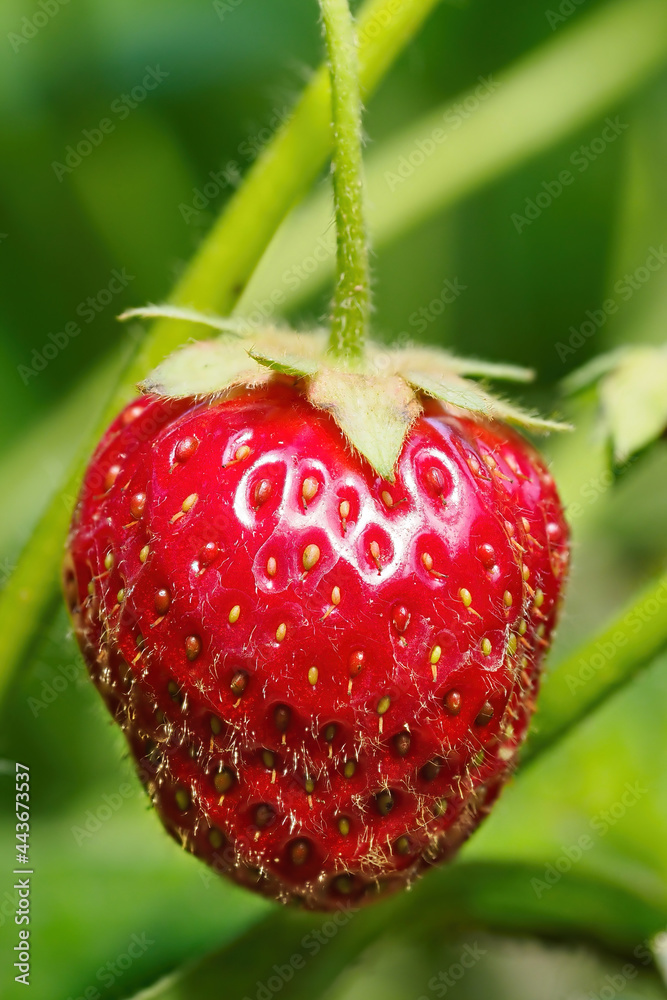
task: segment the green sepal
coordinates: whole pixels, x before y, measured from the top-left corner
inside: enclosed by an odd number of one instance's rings
[[[500,399],[494,399],[493,406],[493,417],[498,420],[510,423],[537,434],[547,434],[553,432],[570,432],[574,430],[574,426],[564,421],[543,418],[538,415]]]
[[[492,412],[489,400],[478,385],[453,375],[447,376],[443,374],[431,376],[421,372],[406,371],[404,377],[414,388],[442,401],[449,405],[469,410],[475,413],[491,418]]]
[[[480,361],[473,359],[459,359],[452,356],[452,371],[464,376],[473,376],[503,381],[526,383],[533,381],[535,377],[535,371],[525,367]]]
[[[438,349],[415,347],[399,351],[374,343],[368,344],[364,371],[348,371],[327,353],[327,331],[318,330],[304,334],[270,325],[258,327],[239,317],[218,317],[171,305],[149,306],[128,311],[121,317],[168,318],[200,323],[219,332],[216,340],[192,342],[164,360],[141,385],[143,391],[174,398],[216,396],[237,385],[257,386],[269,378],[272,371],[301,381],[304,394],[313,405],[329,413],[353,448],[366,459],[381,477],[393,482],[396,463],[411,426],[421,412],[420,393],[429,395],[456,409],[515,424],[527,430],[540,433],[569,429],[569,425],[541,418],[492,396],[481,384],[461,376],[467,374],[524,382],[533,377],[530,369],[458,358]]]
[[[399,371],[411,370],[428,372],[435,375],[448,377],[453,374],[463,376],[473,376],[488,379],[526,383],[534,380],[535,374],[533,370],[525,367],[458,357],[447,352],[436,348],[412,347],[392,353]],[[381,345],[372,345],[378,353],[382,351]]]
[[[535,433],[572,430],[571,425],[558,421],[545,419],[495,397],[476,383],[453,374],[449,376],[441,374],[433,376],[420,372],[409,371],[404,375],[410,384],[421,391],[450,405],[471,411],[487,418],[508,422]]]
[[[575,395],[593,387],[605,375],[612,371],[628,354],[628,348],[622,347],[613,351],[596,356],[588,362],[565,377],[560,384],[564,395]]]
[[[267,379],[266,368],[298,376],[314,374],[326,352],[326,335],[324,330],[310,331],[305,335],[289,329],[270,325],[257,327],[242,317],[222,317],[200,313],[192,309],[162,304],[128,310],[119,316],[120,321],[135,318],[167,318],[202,324],[217,331],[220,336],[214,340],[191,342],[164,359],[140,385],[142,391],[172,398],[216,396],[237,384],[256,385]]]
[[[262,381],[262,372],[249,357],[246,345],[238,338],[221,337],[217,340],[199,341],[188,344],[165,358],[139,386],[142,392],[173,398],[216,396],[237,384],[252,384]]]
[[[640,348],[631,352],[607,375],[600,381],[599,392],[603,422],[611,441],[615,463],[620,466],[662,436],[667,426],[667,353],[665,349]]]
[[[248,351],[249,357],[259,364],[275,372],[299,378],[312,376],[317,372],[319,365],[317,360],[304,358],[297,355],[269,355],[257,348],[253,348]]]
[[[421,407],[415,395],[402,377],[361,374],[326,368],[321,370],[310,380],[307,392],[308,399],[315,406],[329,413],[353,447],[365,458],[382,478],[393,482],[396,463],[411,426],[421,412]]]
[[[148,319],[170,319],[203,325],[220,332],[238,336],[249,333],[252,329],[248,321],[240,317],[222,317],[215,315],[205,314],[191,308],[174,306],[169,304],[158,305],[150,304],[143,307],[128,309],[118,316],[118,321],[126,321],[133,318]]]
[[[595,385],[600,405],[600,415],[604,433],[609,439],[614,465],[619,468],[662,436],[667,428],[667,345],[622,348],[595,359],[568,377],[564,384],[565,391],[576,392]]]

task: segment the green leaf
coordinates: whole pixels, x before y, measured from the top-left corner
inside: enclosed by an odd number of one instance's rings
[[[142,391],[173,398],[219,394],[234,385],[244,384],[251,385],[258,384],[266,378],[265,369],[297,377],[313,376],[321,365],[326,349],[326,331],[318,330],[305,334],[275,327],[250,328],[245,320],[206,316],[193,311],[167,306],[149,307],[130,310],[120,317],[154,315],[188,315],[193,321],[225,332],[219,340],[197,341],[174,352],[159,365],[141,384]],[[249,334],[255,339],[257,346],[248,350]]]
[[[294,974],[281,977],[280,1000],[312,1000],[324,994],[342,970],[351,966],[372,942],[399,937],[407,944],[427,945],[457,934],[486,930],[571,939],[587,938],[624,957],[632,957],[635,946],[657,934],[664,927],[664,912],[659,904],[651,904],[610,882],[572,872],[549,892],[540,896],[534,889],[534,880],[544,880],[544,865],[517,864],[497,862],[458,863],[428,874],[409,894],[403,893],[379,905],[356,911],[344,911],[323,917],[287,910],[270,917],[224,948],[169,975],[136,996],[134,1000],[189,1000],[194,997],[217,996],[222,982],[226,997],[256,997],[259,989],[287,965]]]
[[[420,412],[420,406],[406,381],[400,376],[377,376],[340,371],[329,368],[318,372],[311,381],[307,392],[309,401],[330,414],[355,449],[368,460],[381,477],[393,483],[395,466],[408,431]]]
[[[308,335],[268,328],[256,331],[257,343],[246,352],[243,339],[226,336],[216,341],[196,342],[178,350],[158,366],[141,385],[144,391],[174,398],[218,394],[235,384],[258,384],[263,378],[251,361],[265,369],[300,379],[309,378],[308,397],[315,405],[329,412],[354,448],[367,459],[380,475],[393,481],[393,470],[410,427],[421,409],[405,381],[455,407],[465,408],[490,418],[507,419],[533,430],[563,429],[561,425],[538,419],[492,397],[476,384],[445,370],[449,366],[465,369],[469,363],[440,352],[414,350],[406,353],[408,360],[418,359],[441,371],[437,378],[413,373],[402,374],[404,363],[401,351],[391,355],[398,372],[377,375],[352,373],[331,367],[326,358],[326,333],[320,330]],[[210,323],[224,330],[224,320],[212,317]],[[164,307],[149,307],[130,312],[136,315]],[[370,359],[370,367],[382,353],[376,348]],[[209,324],[209,318],[197,316],[197,320]]]
[[[667,427],[667,348],[638,348],[628,354],[600,383],[600,398],[603,421],[612,442],[615,462],[620,465],[661,436]]]
[[[321,328],[302,334],[292,330],[268,325],[260,327],[252,325],[243,318],[210,316],[194,310],[167,305],[151,305],[128,310],[120,316],[120,320],[135,317],[161,317],[180,319],[206,326],[224,333],[219,340],[197,341],[176,351],[159,364],[141,384],[143,391],[174,398],[218,394],[234,384],[257,384],[263,378],[249,359],[266,368],[289,375],[302,376],[314,374],[324,357],[327,343],[327,332]],[[247,349],[252,338],[259,346]]]
[[[662,436],[667,428],[667,345],[657,347],[649,346],[621,348],[594,359],[564,380],[565,391],[575,393],[596,384],[600,405],[602,428],[611,445],[615,465],[621,466]]]
[[[628,349],[624,347],[613,351],[598,355],[581,367],[570,373],[561,383],[562,390],[567,395],[574,395],[589,388],[598,382],[600,378],[613,370],[620,361],[626,357]]]
[[[411,369],[449,378],[453,375],[469,375],[501,380],[519,382],[531,382],[534,378],[534,372],[530,369],[513,365],[460,357],[438,348],[411,346],[405,349],[390,349],[379,343],[371,342],[367,351],[370,361],[380,369],[384,368],[387,358],[392,363],[395,371],[401,373]]]

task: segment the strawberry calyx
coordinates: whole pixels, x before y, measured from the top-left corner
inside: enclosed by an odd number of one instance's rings
[[[602,435],[609,444],[609,453],[613,472],[618,473],[632,460],[649,449],[667,431],[667,396],[665,392],[667,377],[667,344],[641,344],[630,347],[622,347],[598,356],[566,377],[562,384],[564,394],[572,396],[590,392],[597,396]]]
[[[351,446],[385,479],[393,483],[396,463],[411,426],[422,412],[424,397],[436,398],[453,412],[466,411],[490,420],[500,420],[538,434],[571,429],[569,424],[543,418],[502,399],[472,377],[528,383],[534,375],[529,369],[460,358],[445,351],[432,348],[393,349],[376,342],[368,342],[357,370],[350,370],[342,359],[329,351],[326,330],[303,333],[271,326],[253,328],[238,318],[225,319],[167,305],[128,310],[120,319],[159,317],[183,319],[213,328],[220,334],[216,339],[191,342],[170,355],[140,384],[142,392],[174,399],[220,397],[241,386],[259,386],[277,375],[290,378],[312,405],[329,413]]]
[[[369,341],[370,291],[368,239],[365,225],[361,119],[362,115],[354,24],[347,0],[320,0],[330,71],[333,148],[332,172],[337,235],[337,280],[331,312],[330,331],[318,330],[306,335],[273,326],[254,328],[242,319],[207,316],[188,308],[168,305],[129,310],[121,318],[170,318],[211,327],[219,333],[216,340],[190,343],[164,360],[140,386],[144,392],[167,397],[216,397],[242,386],[255,386],[278,376],[292,379],[296,390],[303,393],[313,406],[329,413],[349,443],[382,478],[394,483],[397,461],[412,426],[422,412],[424,397],[434,397],[452,411],[466,411],[485,419],[506,421],[537,433],[566,429],[566,425],[543,419],[491,394],[488,389],[466,376],[523,381],[533,376],[527,369],[462,360],[440,350],[421,348],[397,351]]]

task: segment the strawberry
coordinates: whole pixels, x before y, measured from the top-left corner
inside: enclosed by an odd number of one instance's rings
[[[311,403],[295,378],[271,374],[261,385],[202,400],[148,394],[130,404],[108,429],[88,469],[70,533],[64,580],[66,595],[90,675],[125,735],[162,822],[179,843],[234,880],[280,900],[301,899],[308,908],[327,908],[374,899],[380,891],[409,884],[423,869],[450,857],[481,821],[510,773],[534,708],[542,657],[549,645],[567,565],[567,530],[553,480],[532,446],[505,425],[422,397],[422,411],[403,443],[392,480],[379,476],[367,459],[354,452],[332,416]]]
[[[222,334],[216,341],[190,344],[162,362],[143,384],[144,395],[128,406],[107,430],[87,471],[70,532],[64,575],[65,593],[89,672],[125,735],[162,822],[179,843],[230,878],[273,897],[322,909],[371,900],[386,890],[407,885],[427,867],[450,857],[485,815],[512,769],[534,707],[542,657],[549,645],[568,563],[567,530],[553,480],[535,451],[504,422],[542,431],[561,428],[495,398],[465,375],[525,380],[526,370],[457,359],[445,352],[415,347],[399,352],[366,342],[370,315],[368,254],[362,201],[361,116],[354,33],[347,0],[320,0],[330,64],[338,277],[329,336],[254,328],[248,341],[243,320],[208,317],[171,305],[127,312],[210,325]]]

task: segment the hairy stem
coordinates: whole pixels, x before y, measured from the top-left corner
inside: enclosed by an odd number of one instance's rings
[[[225,315],[233,310],[261,258],[287,214],[314,183],[332,149],[330,78],[328,67],[324,65],[316,72],[295,108],[292,116],[274,135],[245,176],[242,185],[231,198],[170,297],[173,303]],[[359,80],[362,99],[373,93],[397,57],[410,42],[440,0],[365,0],[358,11],[357,26]],[[123,382],[125,392],[172,351],[190,339],[202,337],[202,327],[178,320],[159,320],[152,328]],[[279,281],[271,288],[286,297],[288,289]],[[251,311],[258,307],[251,301]],[[118,395],[114,403],[118,410]]]
[[[430,218],[549,149],[591,121],[614,108],[664,64],[667,53],[667,6],[663,0],[623,0],[599,5],[588,14],[582,9],[580,19],[511,65],[486,78],[488,86],[481,101],[476,91],[448,97],[440,106],[417,118],[368,150],[365,160],[368,228],[374,250],[391,245]],[[279,286],[285,269],[317,253],[322,236],[328,231],[332,211],[330,193],[323,186],[293,214],[272,244],[242,296],[239,309],[247,315]],[[296,285],[286,289],[282,309],[289,314],[307,303],[331,281],[335,261],[328,258]],[[410,173],[398,174],[399,165],[435,135],[446,135]],[[459,128],[445,128],[457,103],[476,108]]]
[[[362,113],[358,74],[356,40],[348,0],[320,0],[325,30],[330,69],[333,134],[333,183],[337,238],[337,281],[333,306],[330,351],[354,367],[360,361],[367,332],[370,308],[370,291],[368,250],[363,203],[363,174],[361,120]]]

